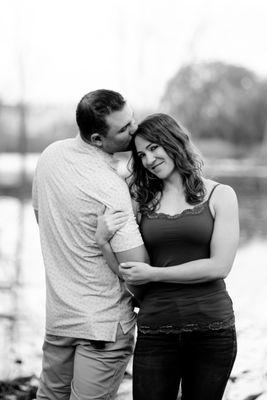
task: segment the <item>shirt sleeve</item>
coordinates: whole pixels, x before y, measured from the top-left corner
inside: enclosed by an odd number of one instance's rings
[[[111,195],[109,200],[110,208],[116,210],[121,210],[126,212],[129,216],[127,221],[123,227],[115,233],[110,242],[113,252],[120,252],[132,249],[139,246],[143,245],[143,241],[133,211],[132,204],[129,192],[128,187],[124,181],[120,186],[120,191],[111,191],[110,193]]]
[[[34,175],[32,185],[32,205],[35,210],[38,210],[38,197],[37,180],[37,170],[36,168]]]

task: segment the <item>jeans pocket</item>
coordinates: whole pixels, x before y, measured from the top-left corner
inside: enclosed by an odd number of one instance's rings
[[[92,346],[93,347],[98,350],[101,350],[105,348],[106,344],[106,342],[105,341],[97,340],[91,340],[89,341]]]

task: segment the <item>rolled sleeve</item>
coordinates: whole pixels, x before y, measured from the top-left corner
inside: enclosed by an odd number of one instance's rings
[[[36,176],[37,172],[36,170],[33,178],[32,187],[32,205],[35,210],[38,210],[38,196],[37,181]]]

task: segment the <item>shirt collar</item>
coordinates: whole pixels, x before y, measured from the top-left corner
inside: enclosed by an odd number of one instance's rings
[[[113,156],[113,154],[106,153],[106,152],[94,146],[89,144],[82,139],[80,135],[81,134],[77,134],[75,140],[79,148],[80,148],[84,151],[85,151],[92,156],[93,156],[103,161],[111,167],[112,169],[117,170],[117,161]]]

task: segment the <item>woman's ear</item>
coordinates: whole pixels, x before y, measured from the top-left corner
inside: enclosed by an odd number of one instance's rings
[[[101,148],[103,147],[103,143],[102,136],[98,133],[93,133],[90,138],[90,141],[92,145],[96,147]]]

